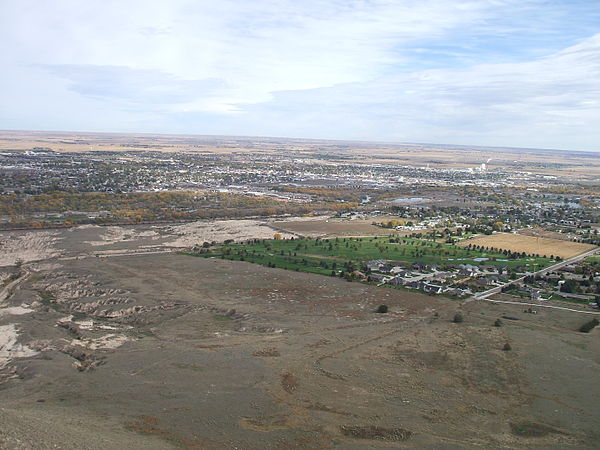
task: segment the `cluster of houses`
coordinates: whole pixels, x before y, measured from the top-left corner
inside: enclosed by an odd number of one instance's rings
[[[577,273],[577,266],[586,263],[583,261],[564,266],[559,270],[536,277],[534,281],[528,280],[533,286],[525,284],[520,288],[521,292],[529,293],[532,299],[545,300],[542,296],[542,294],[550,296],[556,294],[563,298],[588,302],[592,306],[598,307],[599,292],[598,287],[600,283],[600,274],[597,272],[581,273]],[[566,289],[562,289],[564,284],[573,281],[580,285],[579,292],[572,292]]]
[[[369,281],[419,290],[431,294],[442,294],[460,297],[471,296],[474,292],[486,290],[494,287],[506,285],[517,273],[523,273],[527,271],[526,267],[509,268],[487,264],[471,265],[473,264],[444,265],[443,268],[435,264],[427,264],[423,262],[417,262],[410,264],[395,263],[389,260],[379,259],[367,262],[364,268]],[[516,283],[511,285],[534,300],[541,300],[541,290],[523,283]],[[573,298],[577,297],[583,299],[588,297],[578,294],[572,294]]]
[[[462,264],[450,270],[442,270],[436,265],[432,265],[421,262],[416,262],[408,266],[395,265],[386,260],[378,259],[366,263],[365,267],[371,281],[414,289],[433,294],[443,294],[461,297],[472,295],[471,289],[450,286],[460,280],[475,277],[482,277],[486,278],[486,284],[498,282],[498,277],[487,273],[481,267],[467,264]],[[489,267],[497,274],[497,269],[493,266]]]

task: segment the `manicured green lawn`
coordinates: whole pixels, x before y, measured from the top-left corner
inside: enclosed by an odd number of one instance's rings
[[[255,240],[250,242],[226,244],[210,248],[207,253],[190,253],[196,256],[211,257],[221,257],[226,259],[247,261],[267,266],[330,275],[334,272],[344,271],[361,270],[364,264],[371,260],[382,259],[409,264],[416,262],[441,265],[478,264],[513,267],[527,264],[530,269],[545,267],[553,262],[547,258],[528,258],[510,259],[501,253],[472,250],[454,245],[414,238],[377,237],[357,238],[307,239],[281,240]],[[489,260],[478,262],[473,258],[489,258]]]

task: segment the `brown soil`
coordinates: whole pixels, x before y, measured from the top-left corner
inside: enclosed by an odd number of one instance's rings
[[[3,405],[0,417],[0,448],[224,448],[273,449],[277,448],[454,447],[470,448],[593,447],[598,438],[596,419],[600,412],[595,396],[600,350],[597,335],[576,332],[582,321],[579,314],[549,310],[527,315],[520,306],[470,302],[461,306],[453,300],[244,263],[171,254],[54,260],[53,265],[34,265],[32,273],[6,301],[6,308],[24,305],[25,314],[0,314],[0,326],[14,326],[17,344],[35,353],[15,353],[0,371]],[[520,319],[494,328],[495,319],[507,315]],[[392,312],[384,315],[372,312],[384,302]],[[451,323],[457,308],[464,316],[463,324]],[[500,350],[507,341],[513,346],[510,352]],[[94,361],[80,372],[81,361]]]
[[[596,247],[590,244],[585,244],[561,240],[507,233],[496,233],[491,235],[478,236],[472,239],[461,241],[458,245],[463,246],[474,245],[494,248],[516,252],[524,252],[530,254],[538,254],[542,256],[557,256],[566,259],[588,251]]]

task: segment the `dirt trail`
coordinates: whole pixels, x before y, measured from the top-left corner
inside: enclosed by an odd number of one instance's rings
[[[7,300],[12,293],[17,289],[20,284],[25,282],[30,278],[31,274],[24,269],[20,269],[26,272],[21,274],[18,278],[10,282],[6,285],[0,289],[0,305],[6,300]]]

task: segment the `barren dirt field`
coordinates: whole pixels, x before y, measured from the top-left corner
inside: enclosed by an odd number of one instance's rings
[[[329,219],[286,221],[276,221],[272,223],[272,226],[285,231],[308,237],[324,237],[347,236],[384,236],[392,234],[401,234],[394,230],[378,227],[372,224],[374,219],[362,220],[353,220],[335,219],[331,218]],[[385,218],[380,219],[385,221]]]
[[[549,256],[553,255],[563,258],[569,258],[585,252],[594,248],[594,245],[573,242],[562,240],[508,233],[494,233],[496,234],[480,236],[460,242],[458,245],[463,246],[468,246],[469,244],[495,248],[517,252],[523,252],[545,256]]]
[[[518,230],[518,234],[523,235],[536,237],[540,237],[559,240],[564,240],[569,241],[573,238],[578,236],[573,233],[561,233],[553,231],[546,230],[542,228],[538,227],[533,228],[524,228]]]
[[[339,448],[594,448],[600,438],[598,427],[597,375],[600,364],[598,329],[588,335],[574,331],[586,318],[564,311],[541,311],[536,315],[522,313],[522,307],[478,302],[460,303],[449,299],[349,282],[340,279],[268,268],[248,263],[170,254],[144,254],[133,256],[61,258],[24,266],[26,273],[0,306],[0,448],[131,449],[172,448],[204,449],[231,448],[258,449]],[[513,318],[494,328],[494,320],[506,314]],[[460,310],[466,319],[458,325],[450,320]],[[382,303],[390,306],[387,315],[373,312]],[[506,341],[512,345],[512,351],[501,351]]]
[[[181,224],[160,225],[112,226],[85,225],[72,228],[42,231],[6,231],[0,233],[0,273],[3,267],[14,265],[18,261],[29,262],[58,257],[71,257],[102,256],[120,254],[151,252],[163,252],[175,249],[187,248],[207,242],[222,242],[228,239],[241,241],[253,238],[269,239],[279,232],[285,238],[293,237],[295,233],[287,233],[271,227],[271,220],[215,220],[199,221]]]

